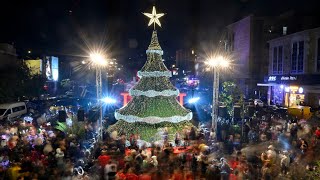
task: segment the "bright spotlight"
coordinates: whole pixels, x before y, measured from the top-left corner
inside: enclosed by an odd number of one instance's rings
[[[218,62],[214,59],[210,59],[205,63],[208,65],[212,67],[214,67],[218,65]]]
[[[225,68],[229,67],[230,63],[229,62],[225,57],[221,56],[214,56],[216,57],[211,57],[205,62],[208,66],[213,67],[221,67]]]
[[[101,99],[101,101],[107,104],[115,104],[116,102],[116,100],[112,98],[108,97],[104,97],[106,98]]]
[[[200,97],[194,97],[196,98],[192,98],[188,100],[188,103],[193,104],[199,101],[200,99]]]
[[[107,62],[104,56],[105,55],[103,55],[99,53],[91,53],[90,56],[91,61],[95,64],[97,65],[106,66],[107,64]]]
[[[229,67],[229,61],[225,60],[220,62],[220,66],[225,68],[228,67]]]

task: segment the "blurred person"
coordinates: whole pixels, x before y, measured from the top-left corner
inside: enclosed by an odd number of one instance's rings
[[[176,146],[180,146],[181,138],[179,133],[177,132],[176,131],[175,138],[175,144]]]
[[[319,125],[316,129],[315,134],[316,138],[319,139],[320,139],[320,127]]]
[[[269,145],[268,148],[267,153],[266,151],[267,157],[270,161],[271,165],[272,164],[276,161],[277,154],[275,150],[274,151],[274,146],[273,145]]]
[[[261,170],[262,176],[262,180],[270,180],[272,179],[271,174],[271,165],[270,163],[266,163],[266,165],[265,163]]]
[[[112,160],[107,164],[106,165],[104,169],[104,173],[106,174],[104,174],[105,180],[114,180],[116,179],[117,169],[117,165],[116,161]]]
[[[10,180],[16,180],[20,175],[19,171],[21,170],[20,164],[15,162],[14,162],[10,168],[8,168],[7,173],[7,178]]]
[[[125,180],[126,179],[126,175],[124,174],[123,169],[119,169],[116,174],[115,177],[116,175],[115,179],[118,180]]]
[[[299,143],[300,145],[300,149],[302,154],[303,154],[307,151],[308,147],[308,142],[307,144],[306,140],[302,139],[300,139],[300,143]]]
[[[127,173],[125,174],[126,178],[126,180],[138,180],[139,178],[134,172],[133,168],[129,168]]]
[[[281,155],[280,166],[281,164],[281,172],[284,176],[285,175],[288,173],[288,169],[290,164],[290,159],[288,155],[288,152],[287,151],[283,151],[283,153]]]
[[[230,172],[231,174],[231,169],[228,163],[227,163],[225,158],[221,158],[220,161],[221,164],[220,165],[221,173],[220,171],[221,177],[221,179],[224,180],[228,180],[229,178]]]
[[[152,176],[150,174],[150,169],[145,169],[147,170],[144,170],[142,174],[139,175],[139,180],[151,180],[152,178]]]
[[[156,168],[158,167],[158,161],[156,156],[152,156],[151,159],[150,163]]]
[[[176,167],[170,179],[171,180],[183,180],[183,178],[184,180],[183,171],[179,170],[181,169],[177,167],[177,169]]]

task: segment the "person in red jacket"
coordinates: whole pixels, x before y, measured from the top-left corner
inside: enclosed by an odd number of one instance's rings
[[[317,139],[320,139],[320,127],[318,126],[315,132],[315,135]]]
[[[101,168],[103,168],[107,165],[105,164],[108,164],[111,158],[111,157],[107,155],[107,151],[103,150],[102,149],[101,154],[98,158],[98,162]]]
[[[132,168],[129,168],[129,169],[125,176],[126,176],[126,180],[139,180],[139,177],[134,173]]]
[[[104,173],[105,167],[108,163],[109,165],[109,162],[111,158],[111,157],[107,155],[107,151],[106,150],[102,150],[101,153],[100,157],[99,155],[97,160],[100,167],[100,173],[101,177],[104,176],[105,172]]]
[[[152,178],[149,172],[150,172],[150,168],[149,170],[144,170],[144,172],[140,175],[139,176],[139,180],[152,180]]]

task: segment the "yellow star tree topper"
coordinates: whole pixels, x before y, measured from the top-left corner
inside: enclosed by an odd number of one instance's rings
[[[156,24],[160,25],[158,26],[161,27],[161,22],[160,24],[159,18],[165,15],[164,13],[160,13],[158,14],[156,13],[156,9],[154,5],[153,7],[152,14],[148,13],[142,13],[149,18],[150,18],[150,20],[148,24],[149,27],[152,23],[154,26],[154,30],[155,28],[155,24]]]

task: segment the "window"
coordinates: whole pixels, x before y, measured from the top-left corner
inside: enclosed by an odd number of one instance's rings
[[[6,115],[12,114],[11,113],[11,109],[8,109],[5,114]]]
[[[283,28],[283,35],[286,35],[287,33],[287,27],[285,25]]]
[[[25,110],[25,106],[19,106],[19,110],[22,111],[20,110]]]
[[[291,65],[291,71],[293,72],[297,72],[297,43],[295,43],[297,42],[293,43],[292,50]]]
[[[317,68],[316,71],[319,72],[320,72],[320,38],[318,38],[317,42],[318,40],[317,45],[317,57],[316,64],[317,62],[316,67]]]
[[[272,70],[273,68],[272,73],[275,74],[282,74],[283,72],[283,47],[281,46],[277,46],[279,47],[274,47],[273,50],[273,61]]]
[[[304,41],[300,41],[298,42],[294,42],[292,45],[291,65],[291,73],[303,73],[303,69],[304,51]]]
[[[299,44],[299,49],[298,54],[299,52],[298,57],[298,73],[302,73],[303,71],[303,67],[304,51],[304,41],[300,41]]]
[[[284,47],[280,46],[278,48],[278,73],[281,74],[283,73],[283,48]]]
[[[12,109],[13,112],[18,112],[19,111],[19,107],[15,107],[13,108]]]

